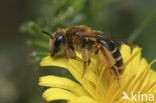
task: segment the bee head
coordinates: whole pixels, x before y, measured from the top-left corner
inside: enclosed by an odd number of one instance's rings
[[[64,44],[66,39],[65,38],[62,32],[58,31],[55,32],[51,35],[50,33],[43,31],[43,33],[48,35],[50,38],[49,48],[50,50],[50,55],[53,56],[59,51],[62,45],[63,44]]]
[[[51,50],[51,56],[54,56],[61,48],[61,46],[65,44],[66,40],[64,35],[61,34],[63,33],[57,32],[56,33],[56,34],[52,44],[54,45],[51,45],[50,50],[51,48],[50,52]]]
[[[52,33],[47,33],[49,32],[42,31],[43,33],[48,35],[50,37],[50,41],[49,46],[50,52],[51,54],[49,55],[53,56],[60,50],[62,45],[66,43],[66,40],[64,34],[65,33],[63,29],[58,28],[56,32]]]

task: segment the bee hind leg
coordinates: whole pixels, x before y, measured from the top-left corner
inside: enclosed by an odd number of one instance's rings
[[[119,77],[120,75],[117,67],[116,66],[112,66],[111,69],[115,77],[116,78],[119,85],[120,88],[120,84]]]

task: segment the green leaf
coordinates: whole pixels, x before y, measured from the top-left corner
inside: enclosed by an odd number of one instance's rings
[[[71,18],[77,15],[83,8],[85,4],[85,2],[88,0],[76,0],[72,1],[70,5],[69,4],[68,8],[65,8],[67,9],[63,12],[62,12],[56,16],[55,15],[55,19],[54,17],[53,20],[51,21],[53,21],[51,25],[53,26],[51,27],[55,27],[59,24],[62,23]]]
[[[32,21],[31,21],[27,23],[23,25],[22,25],[20,29],[21,29],[21,31],[28,33],[35,37],[40,37],[40,38],[45,40],[48,41],[49,39],[49,37],[43,33],[42,34],[42,29],[36,24]]]
[[[48,42],[43,41],[39,40],[28,40],[27,43],[29,45],[36,48],[42,49],[48,51],[49,51],[49,49]]]
[[[37,57],[43,57],[48,56],[49,52],[41,51],[34,51],[33,53],[32,51],[32,56]]]

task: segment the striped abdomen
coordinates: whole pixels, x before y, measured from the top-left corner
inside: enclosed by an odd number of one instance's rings
[[[97,42],[101,44],[110,52],[111,56],[114,60],[115,62],[114,66],[116,66],[117,67],[119,72],[121,72],[123,68],[122,65],[123,67],[123,60],[121,56],[120,51],[118,49],[111,41],[102,39],[98,39]]]

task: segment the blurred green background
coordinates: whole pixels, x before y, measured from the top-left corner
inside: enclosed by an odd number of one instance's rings
[[[38,87],[38,77],[44,75],[50,74],[59,75],[64,75],[69,74],[61,68],[54,69],[43,67],[45,68],[39,68],[39,62],[42,58],[48,54],[48,42],[49,38],[40,32],[42,30],[49,31],[47,24],[45,19],[48,18],[50,23],[50,27],[52,31],[55,31],[57,27],[66,27],[72,25],[79,25],[83,24],[88,26],[96,30],[100,30],[113,36],[127,40],[136,44],[143,48],[143,55],[149,62],[156,58],[156,0],[1,0],[0,3],[0,43],[0,103],[45,103],[41,96],[42,95],[43,87]],[[156,67],[153,64],[152,68]]]

